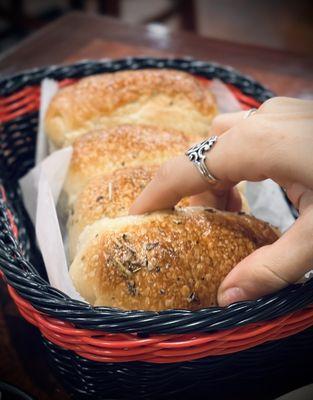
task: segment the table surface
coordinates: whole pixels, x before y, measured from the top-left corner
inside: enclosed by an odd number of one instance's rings
[[[292,96],[304,98],[313,98],[313,58],[266,48],[243,45],[214,39],[210,39],[183,32],[171,32],[161,25],[137,26],[130,26],[110,18],[90,14],[70,13],[41,30],[0,56],[0,72],[1,76],[19,72],[24,69],[47,65],[72,62],[82,59],[117,58],[142,55],[155,56],[191,56],[197,59],[214,61],[218,63],[230,65],[244,73],[251,75],[279,95]],[[0,289],[0,333],[1,337],[0,350],[0,379],[13,383],[40,400],[69,399],[48,369],[39,335],[36,329],[26,323],[18,314],[4,286],[1,282]]]

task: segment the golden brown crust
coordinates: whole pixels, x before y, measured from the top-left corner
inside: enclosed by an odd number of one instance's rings
[[[162,310],[175,308],[194,309],[216,305],[217,290],[224,277],[238,262],[260,246],[272,243],[277,239],[277,234],[268,224],[251,216],[217,211],[211,209],[187,208],[180,211],[152,214],[144,216],[123,217],[114,219],[104,219],[86,228],[81,237],[81,247],[70,269],[70,273],[78,291],[92,304],[118,307],[124,309]]]
[[[110,174],[97,176],[91,179],[79,195],[71,208],[68,224],[70,255],[71,260],[74,257],[79,235],[85,227],[104,217],[112,218],[127,215],[130,207],[134,201],[145,187],[152,179],[159,167],[155,165],[151,165],[118,169]],[[183,199],[177,206],[189,206],[188,199]]]
[[[190,140],[183,133],[172,130],[166,130],[155,127],[143,126],[126,125],[103,130],[94,131],[82,136],[75,141],[73,145],[73,153],[69,170],[65,185],[65,190],[70,197],[74,198],[77,194],[91,178],[97,175],[110,173],[119,168],[126,168],[143,165],[159,165],[168,159],[182,153],[187,150],[190,145]]]
[[[176,103],[182,107],[186,106],[198,114],[194,116],[195,120],[204,117],[208,126],[216,111],[216,106],[213,96],[210,91],[206,88],[192,75],[181,71],[164,69],[128,71],[101,74],[85,78],[70,86],[63,88],[55,95],[50,104],[45,117],[45,129],[48,136],[57,147],[61,147],[72,142],[75,137],[95,127],[118,125],[122,123],[130,123],[138,110],[140,114],[134,123],[150,123],[155,125],[155,118],[158,118],[156,124],[164,127],[174,127],[179,121],[171,119],[171,111],[175,109]],[[159,95],[160,99],[155,104],[155,109],[159,117],[150,112],[146,115],[142,107],[155,100]],[[197,123],[190,134],[205,133],[201,122],[201,132],[196,132]],[[129,113],[129,121],[126,117]]]

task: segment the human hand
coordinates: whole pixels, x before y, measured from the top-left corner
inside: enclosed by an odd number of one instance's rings
[[[271,293],[299,280],[303,275],[313,267],[313,102],[288,98],[278,97],[269,100],[262,104],[256,113],[244,120],[245,112],[220,115],[214,119],[212,129],[214,134],[220,137],[206,158],[206,164],[209,170],[219,181],[215,186],[209,184],[184,154],[165,163],[159,170],[154,178],[135,201],[130,210],[130,214],[139,214],[161,209],[172,208],[182,197],[205,194],[211,205],[216,206],[222,202],[226,208],[232,211],[238,209],[238,195],[232,189],[235,184],[243,180],[258,181],[271,178],[284,188],[290,200],[299,211],[299,217],[289,230],[282,235],[274,244],[260,248],[240,262],[228,275],[221,284],[218,294],[218,301],[221,307],[237,301],[252,299]]]

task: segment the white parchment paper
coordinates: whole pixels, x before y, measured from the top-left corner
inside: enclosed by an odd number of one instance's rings
[[[48,155],[49,147],[48,141],[44,133],[44,117],[51,100],[58,90],[58,83],[51,79],[46,78],[42,81],[41,86],[40,106],[39,119],[39,123],[37,139],[36,147],[35,162],[36,166],[39,163]]]
[[[68,266],[60,222],[56,209],[57,204],[67,173],[72,153],[72,147],[68,147],[48,155],[49,147],[48,142],[44,131],[43,122],[45,113],[52,98],[58,89],[57,82],[49,79],[44,79],[41,85],[41,102],[37,140],[36,159],[36,166],[20,179],[20,184],[23,196],[25,207],[35,227],[36,236],[39,248],[42,254],[49,281],[52,286],[64,292],[72,298],[82,301],[84,301],[74,287],[68,272]]]
[[[20,181],[25,206],[35,227],[38,244],[42,254],[50,284],[75,299],[83,301],[82,297],[76,291],[69,276],[65,247],[65,237],[60,233],[67,230],[60,226],[60,220],[57,213],[57,204],[70,162],[72,151],[71,147],[56,151],[49,155],[49,146],[44,131],[43,122],[45,113],[51,99],[58,89],[57,83],[51,80],[44,79],[41,86],[41,102],[36,155],[36,166],[25,175]],[[294,221],[293,217],[279,187],[271,180],[256,183],[246,182],[246,196],[253,215],[269,222],[284,232]],[[241,110],[239,102],[223,83],[214,79],[210,88],[215,94],[220,112],[229,112]]]
[[[24,199],[25,206],[34,224],[36,233],[37,242],[42,254],[49,281],[52,286],[62,291],[71,297],[78,300],[83,300],[74,287],[70,278],[68,271],[65,249],[61,232],[61,228],[56,209],[57,202],[66,176],[73,148],[69,147],[56,152],[46,158],[21,179],[20,183]]]

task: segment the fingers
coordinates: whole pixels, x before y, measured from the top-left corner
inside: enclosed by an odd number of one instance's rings
[[[259,154],[258,150],[255,145],[254,140],[246,140],[244,135],[239,135],[233,127],[226,133],[219,137],[217,142],[207,156],[206,162],[210,172],[221,181],[218,185],[213,186],[204,179],[193,163],[189,161],[188,157],[184,155],[178,157],[167,162],[160,168],[155,177],[148,185],[134,203],[130,209],[130,214],[138,214],[162,209],[171,208],[177,204],[181,198],[201,193],[209,190],[218,193],[233,186],[240,181],[245,179],[252,180],[261,180],[266,179],[261,172],[264,161],[264,153]]]
[[[264,102],[258,109],[258,113],[262,113],[266,112],[273,113],[273,112],[287,114],[303,112],[308,112],[312,113],[312,102],[306,100],[290,98],[289,97],[285,97],[279,96],[281,97],[274,97]]]
[[[264,166],[267,162],[269,153],[266,149],[271,148],[272,140],[264,141],[264,136],[258,132],[262,132],[262,121],[260,121],[256,132],[251,133],[251,120],[257,117],[254,115],[247,119],[242,121],[230,129],[220,136],[212,149],[208,154],[206,161],[209,170],[217,179],[230,186],[244,180],[256,181],[268,178],[264,173]]]
[[[210,152],[206,162],[210,172],[219,179],[223,181],[236,183],[243,180],[257,181],[270,178],[285,187],[292,182],[298,182],[308,187],[313,187],[313,142],[312,138],[313,120],[313,115],[306,117],[302,114],[298,118],[283,114],[270,114],[265,116],[261,113],[257,113],[235,125],[219,137],[216,143]]]
[[[252,300],[281,289],[290,283],[294,283],[301,279],[306,272],[313,268],[313,192],[309,191],[304,196],[304,200],[307,205],[300,217],[288,231],[279,239],[274,244],[260,248],[242,261],[231,271],[222,283],[219,289],[218,296],[218,301],[221,306],[225,306],[236,301],[248,300]]]
[[[231,188],[228,190],[217,192],[211,191],[209,190],[189,198],[190,206],[201,206],[210,207],[221,210],[226,210],[234,212],[240,211],[242,207],[242,201],[241,196],[237,188]]]
[[[242,207],[242,198],[237,188],[231,188],[228,193],[228,196],[226,205],[224,209],[228,211],[235,212],[241,211]]]
[[[227,203],[229,194],[228,191],[222,192],[217,195],[210,191],[206,191],[195,196],[191,196],[189,199],[190,206],[202,206],[211,207],[216,209],[225,210]]]
[[[296,208],[298,209],[300,213],[303,213],[305,209],[309,207],[311,200],[313,196],[313,191],[301,184],[297,183],[292,183],[287,189],[287,195],[288,197]]]
[[[155,210],[171,208],[177,204],[179,200],[185,197],[202,193],[208,189],[208,185],[199,172],[186,156],[184,155],[168,161],[161,166],[153,180],[146,187],[136,200],[130,209],[129,214],[137,214],[154,211]]]
[[[206,161],[210,172],[220,180],[219,184],[213,186],[205,180],[192,162],[190,162],[187,156],[183,155],[171,160],[163,164],[152,181],[148,185],[136,200],[130,209],[130,214],[138,214],[162,209],[171,208],[177,204],[181,198],[202,193],[208,190],[213,191],[218,195],[219,193],[224,194],[226,189],[228,189],[240,181],[245,179],[253,181],[267,179],[262,173],[265,155],[265,152],[259,154],[259,148],[254,144],[255,140],[247,140],[244,135],[239,135],[236,129],[232,128],[226,133],[220,136],[214,147],[208,154]]]
[[[279,112],[275,113],[275,109],[280,109],[280,100],[274,99],[262,106],[263,111],[257,112],[245,120],[242,113],[238,113],[217,117],[214,124],[215,133],[222,133],[213,147],[206,155],[206,162],[209,172],[219,180],[219,184],[215,186],[210,185],[185,155],[179,157],[164,164],[159,171],[156,176],[134,203],[130,210],[131,214],[149,212],[160,209],[171,208],[183,197],[194,195],[210,190],[217,194],[222,190],[224,196],[226,190],[243,180],[258,181],[271,178],[283,187],[289,187],[292,182],[298,182],[307,187],[313,187],[313,148],[312,131],[313,117],[312,112],[308,113],[309,108],[308,103],[312,106],[312,102],[303,102],[287,99],[288,107],[293,110],[297,109],[298,115],[294,115],[295,111],[288,113]]]
[[[157,210],[172,208],[184,197],[194,196],[191,200],[191,205],[204,205],[216,208],[223,209],[230,207],[236,210],[240,207],[241,201],[236,193],[231,191],[229,196],[229,191],[230,185],[225,183],[211,185],[200,173],[194,165],[185,155],[167,161],[162,165],[151,182],[147,186],[144,190],[137,198],[129,210],[129,214],[140,214]]]
[[[287,186],[292,182],[297,181],[308,187],[313,187],[313,160],[312,156],[313,148],[312,134],[313,130],[313,105],[312,101],[301,100],[281,97],[275,97],[262,104],[256,113],[244,119],[245,112],[220,115],[213,120],[213,132],[219,136],[218,141],[211,153],[208,162],[209,170],[218,177],[223,180],[227,179],[236,182],[246,179],[255,181],[263,178],[271,178],[283,186]]]
[[[217,116],[213,119],[211,129],[212,127],[212,134],[216,135],[220,135],[231,128],[236,124],[242,120],[244,119],[245,115],[247,115],[247,111],[242,111],[238,112],[221,114]]]

